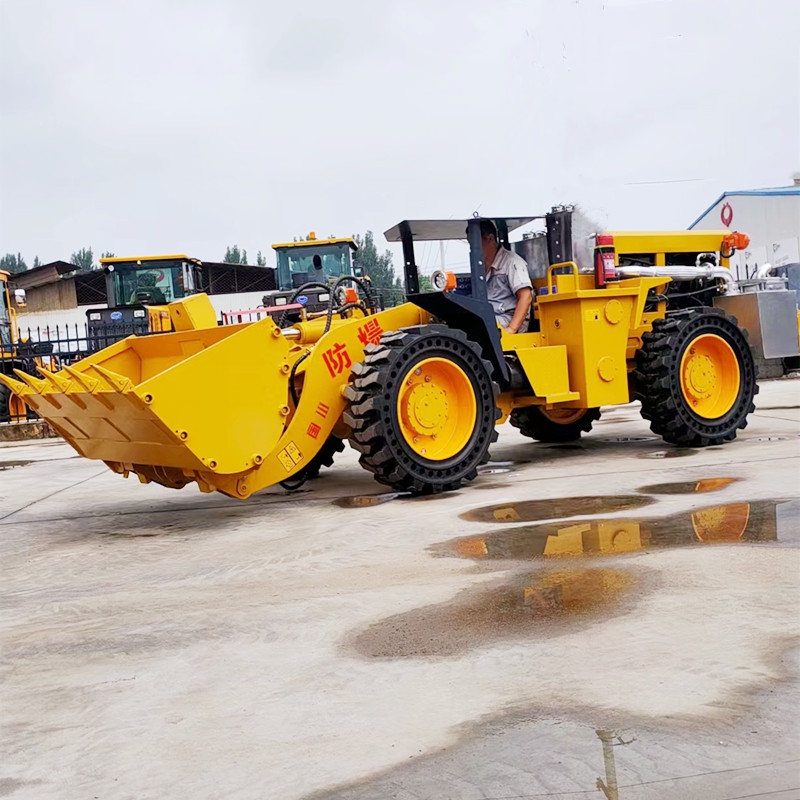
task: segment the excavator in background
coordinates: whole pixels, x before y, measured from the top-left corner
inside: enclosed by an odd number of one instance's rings
[[[167,304],[173,332],[125,339],[57,373],[0,378],[12,391],[36,409],[81,455],[104,461],[115,473],[177,489],[195,481],[203,492],[218,491],[241,500],[271,485],[301,482],[320,454],[338,449],[346,438],[359,453],[361,466],[396,491],[423,494],[453,490],[474,479],[497,435],[496,425],[508,419],[525,435],[539,440],[573,438],[589,429],[603,407],[641,400],[641,414],[668,444],[696,448],[730,443],[747,423],[758,387],[751,343],[758,343],[767,357],[798,354],[797,306],[785,284],[765,273],[757,283],[739,284],[729,271],[729,258],[749,241],[745,234],[727,231],[601,232],[585,240],[572,232],[572,208],[558,207],[543,216],[490,217],[505,247],[512,232],[543,220],[546,228],[539,257],[529,256],[535,299],[528,331],[508,335],[498,325],[488,299],[479,217],[459,220],[403,220],[385,233],[388,241],[402,243],[407,303],[379,311],[358,300],[335,305],[339,288],[369,289],[358,276],[343,276],[332,283],[327,312],[318,316],[301,309],[297,321],[281,328],[269,314],[254,322],[219,326],[208,297],[199,293]],[[414,249],[419,241],[464,240],[470,245],[468,281],[444,270],[431,278],[436,291],[421,292]]]

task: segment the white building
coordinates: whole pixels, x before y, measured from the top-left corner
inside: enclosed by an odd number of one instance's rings
[[[796,264],[800,265],[800,177],[795,177],[794,184],[789,186],[751,190],[725,192],[690,225],[689,229],[727,229],[745,232],[750,238],[750,246],[732,259],[731,265],[740,280],[753,276],[758,266],[767,263],[780,267]]]

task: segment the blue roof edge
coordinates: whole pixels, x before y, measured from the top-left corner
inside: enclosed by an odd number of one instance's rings
[[[701,219],[705,216],[721,201],[727,197],[740,196],[773,196],[800,195],[800,185],[790,185],[792,186],[759,189],[755,190],[750,190],[728,191],[724,192],[691,223],[687,230],[693,229]]]

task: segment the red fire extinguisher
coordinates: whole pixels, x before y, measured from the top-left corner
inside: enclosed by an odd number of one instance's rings
[[[614,281],[618,279],[615,266],[615,249],[613,236],[609,234],[597,234],[594,258],[595,268],[595,283],[597,288],[605,287],[609,281]]]

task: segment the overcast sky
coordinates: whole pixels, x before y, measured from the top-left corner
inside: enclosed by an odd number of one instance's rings
[[[600,224],[618,228],[685,228],[724,190],[789,184],[800,163],[800,2],[793,0],[386,0],[0,0],[0,252],[21,252],[27,263],[65,258],[82,246],[123,255],[181,252],[207,260],[221,259],[228,244],[268,253],[271,244],[307,233],[346,235],[371,229],[382,247],[382,232],[403,218],[542,213],[557,203],[581,203]]]

